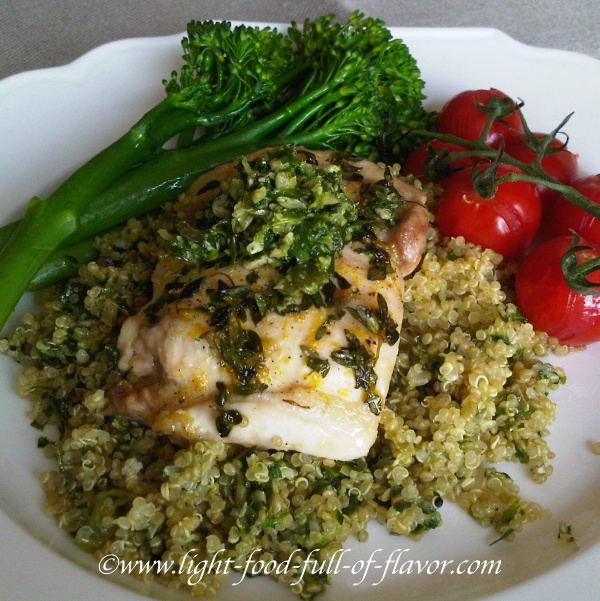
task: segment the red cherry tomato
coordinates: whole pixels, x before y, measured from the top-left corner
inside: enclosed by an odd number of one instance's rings
[[[568,233],[573,230],[586,240],[600,243],[600,221],[582,209],[570,203],[556,194],[544,217],[546,229],[549,235],[555,236]],[[596,204],[600,204],[600,174],[577,179],[571,185],[584,196]]]
[[[555,179],[564,184],[570,185],[577,177],[578,169],[577,160],[577,156],[572,153],[565,148],[555,153],[542,158],[541,165],[545,172]],[[536,153],[528,148],[525,144],[521,136],[513,133],[505,137],[505,152],[512,157],[525,163],[530,163],[534,160]],[[555,193],[544,186],[538,186],[542,203],[548,198],[554,197]],[[560,140],[554,139],[550,146],[556,148],[560,148],[563,144]],[[540,133],[533,134],[538,138],[542,138],[544,134]]]
[[[556,338],[563,344],[574,346],[585,345],[600,340],[600,295],[578,293],[569,288],[561,271],[560,260],[572,241],[572,236],[566,235],[548,240],[535,248],[525,257],[516,274],[515,285],[517,300],[521,312],[536,329]],[[592,246],[592,250],[578,252],[577,258],[579,262],[600,256],[600,245],[580,241],[581,244]],[[600,273],[596,272],[587,277],[592,281],[600,283]]]
[[[525,182],[507,182],[499,184],[493,199],[484,199],[472,189],[471,176],[471,169],[464,169],[445,178],[442,185],[443,189],[436,211],[437,224],[441,235],[454,237],[463,236],[465,240],[500,253],[506,259],[513,259],[519,257],[532,241],[539,227],[541,216],[541,202],[535,185]],[[517,169],[502,164],[498,169],[498,176]]]
[[[425,163],[429,157],[429,146],[435,153],[445,148],[450,152],[457,152],[464,151],[465,147],[435,139],[424,143],[417,147],[407,158],[403,165],[402,172],[405,175],[412,175],[424,182],[429,181],[425,173]],[[464,157],[453,161],[449,166],[453,169],[459,169],[472,166],[478,161],[477,157]]]
[[[487,105],[493,97],[497,97],[511,100],[507,95],[494,88],[487,90],[470,90],[459,93],[447,102],[440,112],[436,128],[438,132],[452,134],[464,139],[475,140],[481,133],[489,118],[477,105]],[[486,143],[490,146],[495,148],[499,146],[501,138],[513,130],[519,133],[524,133],[518,107],[516,110],[501,121],[495,121],[492,125],[486,138]],[[514,107],[518,106],[513,101]]]

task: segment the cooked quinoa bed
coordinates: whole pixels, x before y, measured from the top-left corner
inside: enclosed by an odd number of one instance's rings
[[[325,460],[295,452],[276,452],[244,448],[224,442],[202,442],[183,447],[135,423],[103,415],[104,391],[123,377],[116,368],[116,340],[122,320],[145,305],[151,292],[149,279],[163,245],[160,230],[172,230],[187,199],[183,197],[156,216],[131,221],[122,231],[99,239],[100,259],[81,269],[79,277],[39,292],[39,314],[27,314],[11,336],[0,341],[0,350],[23,364],[18,393],[31,401],[30,420],[40,431],[39,446],[56,460],[56,469],[40,476],[46,496],[46,509],[82,548],[100,557],[113,552],[126,561],[173,560],[178,567],[191,549],[196,563],[219,552],[219,558],[242,566],[255,548],[263,551],[254,559],[284,561],[293,553],[292,569],[276,577],[286,585],[297,580],[303,561],[313,549],[324,562],[351,536],[365,542],[370,521],[383,522],[392,533],[417,538],[442,524],[443,501],[456,502],[482,525],[496,528],[498,538],[512,539],[527,523],[548,516],[548,510],[519,497],[519,488],[498,464],[509,462],[525,463],[534,482],[543,482],[552,472],[552,453],[546,441],[556,408],[548,394],[566,380],[563,372],[546,361],[548,355],[568,352],[525,322],[512,300],[510,266],[499,270],[500,256],[464,243],[462,239],[440,240],[433,225],[429,229],[427,250],[419,270],[406,282],[405,313],[396,372],[381,420],[379,437],[368,457],[350,462]],[[194,596],[217,592],[224,574],[210,574],[191,584],[184,568],[180,574],[142,576],[175,587],[188,587]],[[329,580],[306,571],[305,578],[291,589],[307,599],[324,590]],[[435,202],[435,188],[427,186],[430,205]]]

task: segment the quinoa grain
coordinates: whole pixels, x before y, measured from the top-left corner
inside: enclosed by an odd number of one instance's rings
[[[456,239],[440,240],[434,227],[429,229],[427,250],[419,270],[406,282],[405,314],[397,363],[390,393],[381,415],[379,438],[367,457],[349,463],[325,460],[299,453],[249,449],[221,442],[202,442],[183,447],[127,419],[103,416],[104,391],[122,378],[116,367],[116,335],[124,317],[139,310],[149,298],[151,272],[164,247],[161,233],[172,230],[187,202],[185,196],[158,215],[130,221],[122,231],[99,238],[100,259],[82,268],[78,277],[40,292],[38,315],[27,314],[11,336],[0,341],[0,350],[23,364],[18,393],[31,401],[30,417],[37,425],[56,424],[60,435],[47,445],[58,463],[55,470],[39,475],[46,497],[46,509],[82,548],[100,557],[113,552],[126,561],[172,560],[177,568],[190,559],[185,553],[194,548],[197,562],[221,552],[220,557],[242,565],[254,549],[262,548],[262,559],[282,562],[294,555],[294,571],[272,576],[288,587],[297,578],[310,551],[319,548],[318,561],[328,560],[350,536],[366,542],[369,522],[377,520],[394,533],[418,538],[442,523],[441,499],[455,502],[484,526],[492,527],[507,541],[531,521],[548,518],[548,511],[522,498],[512,478],[494,466],[509,462],[526,464],[533,480],[542,483],[551,473],[552,452],[545,441],[557,410],[548,395],[565,381],[565,374],[545,360],[549,354],[563,355],[569,350],[535,330],[521,318],[509,287],[510,269],[499,270],[501,257]],[[139,574],[140,578],[157,580],[172,588],[188,588],[192,596],[215,595],[224,575],[211,572],[190,585],[185,568],[171,574]],[[292,590],[307,599],[323,591],[328,583],[308,573]],[[435,188],[424,185],[432,203]],[[600,453],[595,442],[591,451]]]

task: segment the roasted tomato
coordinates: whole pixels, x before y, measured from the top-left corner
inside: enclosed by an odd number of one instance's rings
[[[594,217],[582,209],[565,200],[556,194],[552,199],[544,216],[545,230],[549,235],[554,236],[568,233],[572,230],[587,240],[600,243],[600,220]],[[571,185],[584,196],[596,204],[600,204],[600,174],[577,179]]]
[[[495,195],[489,199],[483,198],[473,190],[471,179],[471,169],[464,169],[445,178],[443,182],[443,191],[438,203],[436,211],[437,225],[442,235],[455,237],[462,236],[465,240],[502,254],[505,259],[514,259],[520,256],[529,245],[535,236],[540,225],[541,213],[541,203],[536,185],[525,182],[506,182],[498,185]],[[498,169],[498,177],[516,169],[502,164]]]
[[[481,108],[489,103],[494,97],[507,102],[514,106],[515,110],[503,119],[495,121],[490,128],[486,138],[486,144],[497,149],[502,138],[513,131],[520,133],[524,131],[517,104],[505,94],[494,88],[487,90],[470,90],[459,93],[447,102],[440,112],[436,128],[438,132],[451,134],[467,140],[473,140],[479,137],[488,121],[488,117]]]
[[[577,293],[568,286],[561,269],[561,258],[571,243],[573,236],[565,235],[548,240],[535,248],[525,257],[516,274],[515,287],[518,304],[522,313],[534,327],[570,346],[581,346],[600,340],[600,295]],[[591,246],[591,250],[584,250],[576,254],[577,261],[581,262],[600,256],[600,245],[588,242],[580,242],[580,244]],[[600,273],[596,272],[587,277],[600,285]]]
[[[541,166],[546,173],[561,183],[569,185],[576,180],[578,172],[578,163],[577,156],[565,148],[561,148],[564,144],[558,139],[554,139],[551,145],[554,149],[561,149],[556,152],[543,157],[541,161]],[[505,152],[512,157],[525,163],[532,163],[536,156],[536,153],[527,147],[522,137],[512,132],[505,139]],[[544,186],[538,186],[542,202],[554,196],[554,192]],[[539,133],[533,134],[538,138],[542,138],[545,134]]]

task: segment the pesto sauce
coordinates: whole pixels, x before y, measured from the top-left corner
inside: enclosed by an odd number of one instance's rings
[[[282,148],[264,154],[252,160],[241,158],[236,176],[221,182],[220,191],[207,205],[201,217],[193,227],[185,223],[179,224],[177,233],[167,244],[178,258],[191,263],[205,263],[242,261],[247,268],[252,269],[266,264],[274,267],[281,274],[274,288],[295,304],[300,304],[303,295],[315,295],[332,277],[335,256],[351,239],[360,216],[358,208],[349,197],[344,187],[342,170],[336,165],[318,167],[298,156],[293,148]]]
[[[364,201],[357,205],[348,195],[344,183],[351,175],[353,179],[361,176],[350,169],[352,165],[341,154],[327,166],[318,166],[309,153],[307,159],[298,155],[293,147],[284,147],[264,153],[251,161],[242,157],[235,176],[220,183],[219,193],[207,202],[202,215],[193,226],[185,222],[178,224],[177,231],[166,243],[175,256],[188,263],[207,265],[240,261],[250,270],[266,264],[274,267],[280,275],[273,288],[286,299],[278,304],[278,311],[293,305],[306,307],[307,298],[318,294],[334,276],[334,259],[343,247],[353,239],[362,243],[361,251],[369,256],[371,264],[369,279],[384,279],[391,270],[388,253],[377,244],[375,229],[387,228],[395,223],[394,215],[403,202],[393,185],[390,171],[386,168],[384,180],[364,188]]]

